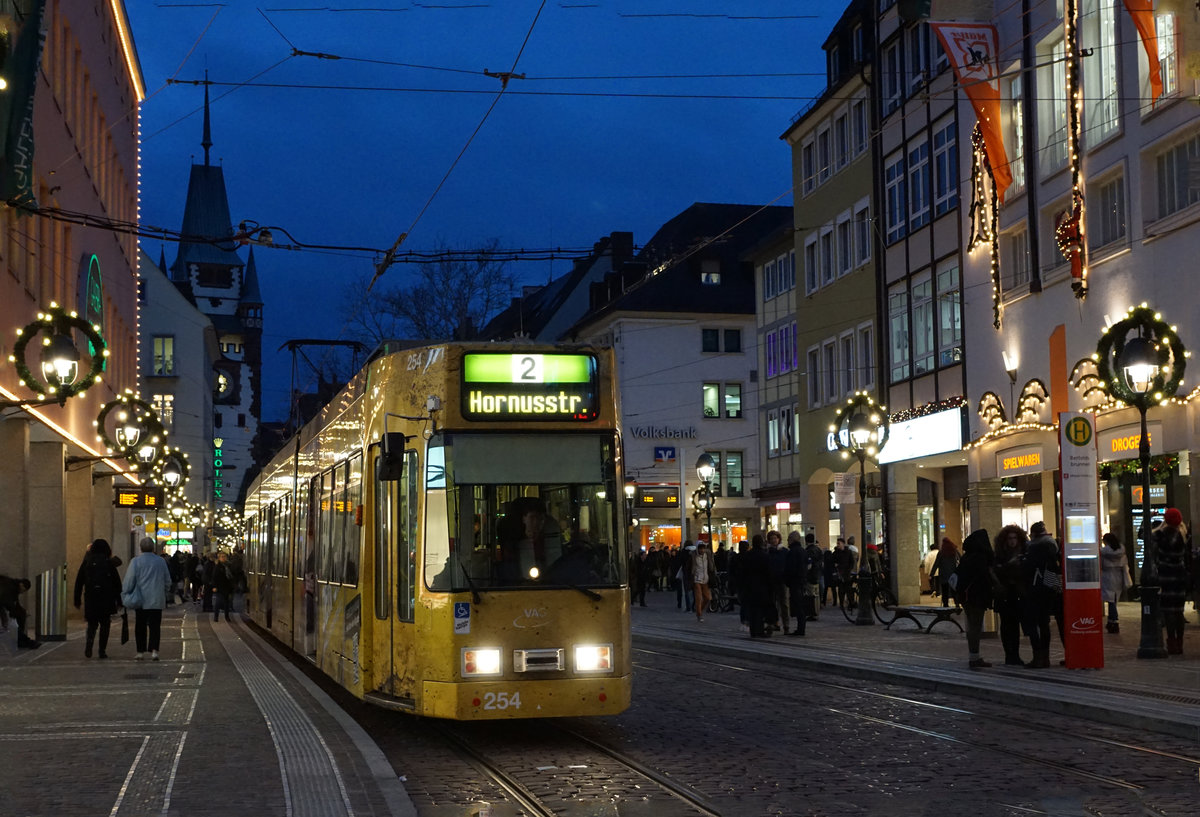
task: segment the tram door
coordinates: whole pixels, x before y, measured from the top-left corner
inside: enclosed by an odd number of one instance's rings
[[[412,622],[414,609],[415,531],[416,451],[384,452],[380,446],[374,459],[373,504],[374,508],[372,554],[375,565],[373,595],[378,649],[375,654],[378,669],[377,688],[386,694],[401,695],[406,693],[402,679],[404,671],[396,666],[396,654],[404,654],[412,636],[411,628],[399,627],[399,622]]]
[[[265,616],[267,629],[272,629],[274,608],[273,589],[273,575],[275,571],[276,560],[275,555],[277,522],[276,518],[277,506],[273,503],[268,509],[265,536],[266,541],[264,551],[265,555],[264,584],[259,603],[265,607]]]

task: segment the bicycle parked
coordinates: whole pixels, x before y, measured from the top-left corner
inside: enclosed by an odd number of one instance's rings
[[[885,618],[881,610],[885,613],[898,604],[896,597],[884,572],[877,572],[872,575],[872,595],[871,604],[873,613],[880,623],[889,624],[892,618]],[[858,616],[859,592],[859,582],[858,573],[851,573],[849,579],[841,589],[841,602],[840,607],[846,619],[852,623],[856,621]]]
[[[728,572],[724,571],[717,571],[717,583],[712,589],[712,597],[708,606],[708,611],[712,613],[732,611],[737,603],[737,596]]]

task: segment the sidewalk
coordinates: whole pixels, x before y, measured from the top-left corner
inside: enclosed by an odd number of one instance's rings
[[[106,661],[83,657],[83,622],[71,620],[67,641],[43,643],[37,650],[16,649],[15,631],[0,636],[0,680],[4,704],[0,709],[0,750],[8,760],[0,768],[5,814],[121,817],[248,814],[329,817],[336,815],[391,817],[416,815],[402,785],[373,741],[321,691],[239,621],[214,623],[196,604],[169,607],[163,616],[161,661],[134,661],[134,643],[119,645],[119,620],[115,618]]]
[[[930,633],[920,632],[912,621],[900,620],[887,630],[884,625],[858,626],[847,621],[838,608],[822,607],[817,622],[809,622],[803,638],[782,636],[752,640],[740,629],[738,612],[704,614],[704,622],[677,608],[674,592],[647,592],[647,607],[632,607],[634,644],[692,648],[725,655],[754,658],[868,680],[900,683],[1022,705],[1108,723],[1163,732],[1200,741],[1200,637],[1197,633],[1197,614],[1188,609],[1184,655],[1158,660],[1140,660],[1135,656],[1140,638],[1139,604],[1120,604],[1121,634],[1105,634],[1103,670],[1068,670],[1057,665],[1063,656],[1061,643],[1054,634],[1050,669],[1035,670],[1003,665],[1002,647],[994,634],[984,637],[981,653],[994,667],[981,670],[968,670],[966,638],[955,626],[942,622]],[[1025,639],[1022,657],[1031,658]]]

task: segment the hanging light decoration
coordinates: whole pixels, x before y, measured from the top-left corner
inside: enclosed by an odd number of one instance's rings
[[[986,246],[989,256],[990,269],[989,273],[992,289],[993,324],[998,330],[1001,326],[1003,305],[999,261],[998,202],[995,179],[987,155],[981,128],[977,122],[972,132],[971,143],[973,152],[971,177],[974,181],[972,189],[972,201],[969,211],[971,233],[968,242],[968,252],[974,252],[979,246]]]
[[[68,312],[53,302],[46,311],[38,313],[36,320],[17,330],[18,338],[8,359],[14,364],[21,384],[38,394],[39,399],[62,404],[70,397],[82,394],[95,383],[100,381],[109,352],[97,326],[79,317],[75,311]],[[42,335],[39,365],[41,377],[36,376],[30,368],[26,356],[28,346],[38,335]],[[75,331],[82,333],[89,342],[90,356],[87,373],[80,377],[81,355],[75,341]]]

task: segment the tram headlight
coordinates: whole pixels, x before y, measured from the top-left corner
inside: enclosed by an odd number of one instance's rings
[[[540,569],[536,566],[531,566],[528,574],[530,578],[534,580],[538,579],[540,575]]]
[[[501,671],[501,650],[494,648],[463,648],[462,653],[462,673],[463,677],[489,675],[499,675]]]
[[[574,650],[574,668],[576,672],[607,672],[612,670],[612,644],[604,645],[575,645]]]

